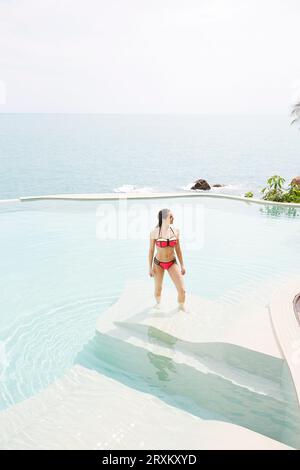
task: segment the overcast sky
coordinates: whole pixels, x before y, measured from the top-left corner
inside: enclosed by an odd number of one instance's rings
[[[300,87],[300,0],[58,0],[0,0],[0,112],[35,112],[190,113],[288,113]]]

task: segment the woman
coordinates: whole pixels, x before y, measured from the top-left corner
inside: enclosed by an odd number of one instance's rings
[[[158,224],[150,233],[149,264],[149,273],[151,277],[154,277],[155,285],[155,291],[156,307],[159,307],[161,299],[161,295],[164,273],[167,271],[175,285],[178,293],[178,306],[180,311],[185,311],[185,290],[183,276],[186,272],[183,262],[183,258],[180,246],[179,235],[179,230],[171,227],[174,221],[174,217],[170,209],[161,209],[158,214]],[[180,269],[176,259],[175,252],[176,252],[180,265]],[[156,256],[154,256],[155,245],[157,250]]]

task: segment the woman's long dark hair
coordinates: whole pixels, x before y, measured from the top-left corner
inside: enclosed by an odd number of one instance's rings
[[[157,227],[159,227],[159,235],[160,233],[163,219],[166,219],[170,211],[170,209],[166,208],[162,209],[158,212],[158,222]]]

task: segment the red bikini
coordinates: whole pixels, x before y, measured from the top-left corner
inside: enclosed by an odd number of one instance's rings
[[[177,244],[177,239],[173,237],[171,238],[173,239],[160,239],[162,240],[156,239],[155,243],[157,247],[164,248],[168,246],[173,247]],[[177,263],[176,258],[170,261],[166,262],[159,261],[155,256],[154,259],[154,263],[164,269],[168,270],[173,264]],[[175,236],[175,234],[171,226],[170,228]],[[160,235],[160,230],[159,233]]]
[[[171,239],[168,239],[164,240],[156,240],[156,246],[161,247],[165,247],[169,246],[173,247],[177,244],[177,240],[176,239],[170,240]]]
[[[154,259],[154,263],[164,269],[167,270],[174,264],[177,263],[176,258],[168,262],[163,262],[159,261],[155,256]]]

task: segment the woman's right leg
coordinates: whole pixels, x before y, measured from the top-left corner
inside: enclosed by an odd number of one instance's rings
[[[158,306],[160,304],[162,288],[163,279],[164,275],[164,269],[154,263],[153,272],[154,270],[154,280],[155,286],[154,295]]]

